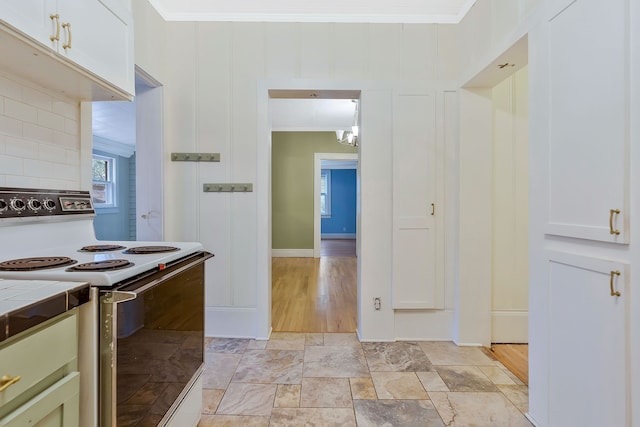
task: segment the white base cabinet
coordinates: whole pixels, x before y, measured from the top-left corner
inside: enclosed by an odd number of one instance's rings
[[[549,351],[551,355],[549,367],[549,426],[625,426],[629,425],[627,402],[630,394],[629,377],[626,372],[629,361],[629,355],[627,350],[629,289],[628,282],[628,264],[561,252],[548,251],[549,303],[550,326],[549,331]],[[587,381],[589,386],[576,386]],[[598,389],[602,393],[594,393]]]
[[[30,426],[47,427],[52,426],[79,427],[79,406],[80,374],[77,370],[78,338],[77,311],[75,310],[42,324],[2,343],[0,347],[0,377],[19,379],[0,391],[0,427],[19,427]]]

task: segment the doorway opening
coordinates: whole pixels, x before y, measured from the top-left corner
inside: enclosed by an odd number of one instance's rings
[[[351,241],[354,247],[358,237],[357,229],[359,198],[357,180],[358,150],[356,144],[341,144],[338,131],[348,131],[359,124],[353,108],[359,104],[359,91],[331,91],[269,90],[269,108],[271,119],[271,207],[272,226],[271,290],[272,300],[271,308],[272,330],[278,332],[356,332],[357,320],[357,257],[353,256],[321,256],[321,234],[323,215],[325,220],[331,216],[338,220],[340,233],[334,232],[335,240]],[[352,187],[352,200],[345,200],[344,185]],[[340,175],[350,175],[352,179],[347,185]],[[337,170],[334,181],[329,177],[332,170]],[[338,219],[338,214],[348,216],[343,220]],[[332,182],[334,192],[329,191]]]
[[[502,53],[489,65],[467,83],[461,93],[465,103],[461,109],[463,137],[460,142],[461,199],[469,201],[480,194],[482,200],[475,204],[476,212],[460,209],[461,248],[472,253],[474,260],[483,260],[472,267],[465,260],[461,260],[461,271],[474,273],[474,287],[480,282],[485,291],[482,309],[490,312],[490,330],[482,344],[494,350],[494,355],[525,383],[528,379],[529,305],[529,181],[528,158],[529,154],[528,69],[528,39],[525,35]],[[474,225],[478,232],[467,227],[471,216],[478,217],[478,212],[483,212],[482,220]],[[494,65],[506,63],[513,65],[508,68]],[[469,156],[474,147],[479,149]],[[480,222],[487,227],[476,227]],[[484,118],[473,123],[478,116]]]
[[[94,222],[96,237],[101,240],[124,241],[131,240],[163,241],[162,186],[157,184],[162,182],[162,85],[141,69],[136,67],[135,87],[136,95],[132,102],[120,101],[92,102],[93,177],[92,194],[96,208],[96,216]]]
[[[314,257],[329,256],[357,256],[357,192],[358,184],[357,179],[358,155],[354,153],[314,153],[314,200],[319,202],[314,207]]]

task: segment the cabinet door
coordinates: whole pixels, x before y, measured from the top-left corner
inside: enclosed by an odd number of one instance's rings
[[[8,415],[0,420],[0,427],[22,427],[26,426],[43,427],[79,427],[79,372],[73,372],[68,375],[12,412]]]
[[[549,354],[554,356],[550,358],[549,373],[549,424],[555,426],[629,426],[628,410],[629,382],[626,370],[629,360],[627,338],[629,285],[628,265],[620,263],[566,253],[549,251],[548,255],[550,333],[549,340]],[[612,289],[621,295],[612,295]]]
[[[59,52],[84,68],[131,94],[135,93],[134,84],[133,31],[131,16],[129,12],[123,9],[116,11],[110,9],[98,0],[60,0],[58,4],[58,11],[62,23],[71,25],[62,31]],[[69,43],[71,47],[64,49]]]
[[[49,38],[56,35],[56,22],[49,17],[56,13],[56,0],[21,0],[3,2],[0,12],[0,19],[28,36],[49,47],[56,48],[56,43]]]
[[[436,290],[436,279],[434,213],[436,175],[435,130],[435,102],[433,94],[401,94],[394,97],[393,161],[393,309],[413,309],[442,308],[443,302],[442,293]]]
[[[627,42],[629,23],[628,0],[577,0],[549,20],[549,25],[548,107],[549,175],[548,222],[546,230],[549,234],[618,243],[628,243],[629,195],[628,183],[629,117],[629,46]]]

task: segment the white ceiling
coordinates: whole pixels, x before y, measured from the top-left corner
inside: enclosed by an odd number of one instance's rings
[[[270,112],[273,131],[321,131],[350,130],[355,120],[356,103],[349,99],[277,99],[271,98],[270,103]],[[94,102],[92,118],[93,135],[109,141],[134,146],[136,137],[135,124],[135,102],[106,101],[104,102]]]
[[[273,131],[323,131],[350,130],[355,121],[356,102],[346,99],[270,99],[270,106],[271,122]]]
[[[476,0],[148,0],[166,21],[231,21],[254,22],[338,22],[361,23],[458,23]]]
[[[92,125],[93,135],[112,141],[128,145],[135,146],[136,135],[135,128],[135,99],[134,102],[116,101],[93,102],[92,117]]]

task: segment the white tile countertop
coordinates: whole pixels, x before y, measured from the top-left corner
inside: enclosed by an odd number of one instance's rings
[[[0,279],[0,342],[27,329],[89,301],[89,284],[85,282],[71,282],[40,280]]]

